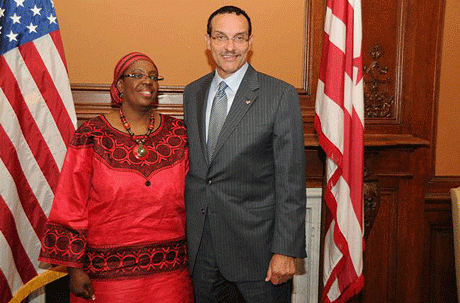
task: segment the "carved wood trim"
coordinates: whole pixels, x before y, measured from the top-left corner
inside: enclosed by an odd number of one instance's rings
[[[460,176],[434,176],[428,183],[425,192],[425,210],[429,211],[432,210],[446,210],[446,209],[450,211],[451,207],[450,189],[455,188],[460,186]]]
[[[394,118],[394,96],[390,93],[389,88],[394,82],[392,78],[388,74],[389,69],[387,65],[384,65],[379,61],[383,55],[383,48],[379,45],[375,45],[369,54],[373,61],[367,66],[363,67],[365,77],[364,78],[364,89],[365,117],[372,118]]]
[[[378,213],[380,205],[380,195],[377,184],[377,180],[366,180],[366,174],[365,172],[364,190],[363,188],[364,196],[364,235],[365,239],[367,239]]]
[[[366,148],[371,147],[375,148],[376,147],[426,147],[430,145],[429,141],[424,139],[413,136],[409,134],[364,134],[364,143]],[[319,147],[318,135],[314,134],[305,133],[305,146],[315,146]]]

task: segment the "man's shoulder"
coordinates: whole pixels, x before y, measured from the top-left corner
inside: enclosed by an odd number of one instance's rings
[[[210,82],[212,80],[213,74],[214,73],[209,73],[194,81],[186,85],[184,90],[194,90],[198,89],[202,85],[208,81]]]
[[[285,88],[291,87],[289,88],[294,88],[292,85],[286,82],[285,81],[275,77],[261,72],[257,72],[258,74],[258,79],[260,84],[263,85],[278,87]]]
[[[286,94],[291,97],[298,96],[296,88],[292,85],[285,81],[270,75],[254,70],[253,69],[254,75],[253,73],[252,79],[256,79],[257,84],[261,94],[275,98],[284,94]]]

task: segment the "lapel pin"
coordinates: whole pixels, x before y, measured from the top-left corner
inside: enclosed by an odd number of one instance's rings
[[[250,104],[252,102],[250,100],[246,100],[245,102],[246,104]]]

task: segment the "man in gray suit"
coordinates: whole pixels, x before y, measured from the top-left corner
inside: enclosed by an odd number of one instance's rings
[[[214,12],[209,18],[206,39],[207,46],[216,65],[216,70],[188,85],[184,92],[185,122],[188,130],[190,167],[186,180],[186,205],[189,261],[195,289],[196,302],[290,302],[291,279],[295,271],[295,258],[305,258],[305,159],[302,121],[298,95],[294,87],[282,81],[258,72],[246,60],[252,44],[251,21],[247,14],[237,7],[225,6]]]

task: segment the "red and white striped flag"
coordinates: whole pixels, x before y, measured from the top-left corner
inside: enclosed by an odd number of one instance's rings
[[[76,126],[76,117],[67,72],[62,43],[53,3],[49,0],[26,1],[22,0],[6,0],[0,2],[0,169],[0,302],[8,302],[17,290],[40,272],[38,259],[40,243],[46,219],[49,214],[65,153]]]
[[[315,129],[319,135],[320,146],[326,151],[326,185],[324,196],[327,206],[327,217],[324,247],[324,268],[323,275],[324,289],[321,302],[344,302],[362,290],[364,284],[363,269],[364,231],[363,227],[364,123],[363,85],[361,44],[362,40],[361,9],[360,0],[328,0],[327,5],[321,67],[318,85],[316,104]]]

